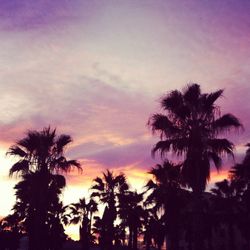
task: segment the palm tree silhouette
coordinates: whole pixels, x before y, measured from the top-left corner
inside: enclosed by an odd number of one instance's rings
[[[80,223],[80,231],[79,229],[80,240],[82,245],[82,249],[84,250],[88,250],[90,246],[92,233],[91,226],[92,217],[93,213],[97,212],[98,210],[97,203],[92,199],[90,199],[88,203],[85,198],[81,199],[80,199],[78,203],[73,203],[68,206],[70,214],[68,215],[71,217],[69,221],[71,223],[76,224]]]
[[[215,187],[211,189],[211,193],[215,195],[215,203],[214,201],[213,211],[216,216],[216,220],[213,220],[217,222],[217,227],[222,224],[227,225],[228,237],[227,242],[229,246],[224,246],[226,249],[233,250],[236,248],[235,236],[236,234],[235,229],[235,225],[240,226],[241,219],[242,213],[241,203],[243,188],[241,184],[234,181],[229,181],[225,179],[225,180],[215,183]]]
[[[151,180],[146,184],[146,188],[150,193],[146,200],[146,204],[152,205],[153,203],[157,210],[162,211],[163,209],[163,217],[165,228],[165,233],[167,237],[169,243],[167,247],[171,250],[175,250],[178,249],[178,243],[179,239],[178,235],[180,232],[180,217],[181,209],[184,209],[183,199],[182,197],[188,192],[181,189],[181,174],[180,176],[181,165],[175,165],[169,161],[165,161],[162,165],[158,164],[154,169],[153,167],[149,173],[153,175],[153,180]]]
[[[185,157],[182,170],[182,174],[188,186],[192,188],[193,192],[200,193],[205,190],[206,184],[210,176],[210,161],[213,161],[218,170],[221,166],[221,155],[224,153],[233,155],[233,143],[224,138],[218,138],[218,134],[222,132],[227,131],[232,128],[239,128],[241,125],[238,119],[231,114],[220,115],[219,107],[215,105],[215,101],[222,96],[223,90],[219,90],[215,92],[202,94],[198,84],[191,84],[182,92],[176,90],[171,92],[162,98],[161,105],[166,114],[155,114],[151,116],[148,123],[153,132],[159,132],[161,140],[155,145],[152,152],[160,151],[163,158],[166,152],[172,151],[178,155],[184,155]]]
[[[242,163],[237,164],[231,168],[230,173],[230,178],[236,181],[242,181],[247,185],[247,189],[250,189],[250,143],[246,144],[247,148],[245,156],[242,162]]]
[[[23,234],[23,227],[20,221],[19,215],[15,213],[13,213],[0,220],[0,249],[3,250],[8,249],[13,250],[17,250],[19,247],[20,239]]]
[[[240,194],[241,202],[243,207],[243,211],[241,211],[242,218],[244,218],[241,223],[242,231],[245,236],[247,240],[248,248],[250,248],[250,143],[249,143],[245,145],[247,146],[247,148],[245,156],[242,162],[237,164],[236,164],[231,168],[229,176],[231,180],[231,182],[236,184],[241,187]]]
[[[145,248],[146,250],[150,250],[153,242],[155,246],[156,246],[158,250],[161,250],[164,243],[166,231],[165,229],[165,225],[163,216],[160,212],[159,214],[159,209],[150,201],[151,208],[147,208],[149,200],[146,200],[144,203],[145,206],[144,209],[143,223],[144,229],[143,233],[144,235],[144,240]]]
[[[134,192],[130,191],[126,191],[126,192],[120,194],[119,197],[119,216],[123,223],[123,224],[127,226],[129,230],[129,244],[128,242],[129,249],[136,250],[138,249],[138,241],[137,243],[138,233],[140,228],[142,224],[142,219],[144,214],[144,210],[142,206],[143,197],[143,193],[137,193],[135,190]]]
[[[37,237],[36,233],[38,233],[37,224],[36,224],[39,218],[36,218],[38,211],[38,206],[40,206],[40,198],[38,195],[41,190],[40,190],[43,179],[43,177],[40,172],[36,172],[23,175],[22,179],[14,188],[16,191],[16,203],[13,208],[15,214],[19,215],[19,223],[21,222],[24,224],[25,228],[29,235],[29,240],[32,248],[33,240]],[[43,208],[46,209],[45,224],[42,229],[44,230],[43,232],[46,236],[47,241],[47,245],[50,245],[50,249],[60,249],[60,245],[64,238],[64,232],[63,228],[61,224],[61,217],[62,205],[59,198],[63,188],[66,184],[65,180],[63,176],[54,174],[55,175],[50,174],[48,183],[47,190],[43,190],[43,194],[46,198],[48,202],[44,206]],[[56,240],[57,244],[53,244]]]
[[[101,203],[106,204],[106,205],[102,219],[103,226],[101,238],[102,242],[101,243],[102,247],[106,250],[112,249],[112,242],[114,239],[114,222],[117,217],[117,209],[118,195],[128,190],[128,185],[124,174],[114,175],[112,171],[107,170],[107,171],[103,173],[103,178],[98,177],[94,179],[94,185],[90,188],[94,191],[90,197],[97,197]]]
[[[27,220],[27,229],[29,236],[29,250],[44,250],[48,249],[49,228],[48,221],[52,204],[58,204],[61,191],[66,184],[66,182],[63,176],[58,173],[63,172],[67,172],[74,168],[81,170],[80,164],[75,160],[67,160],[64,155],[65,148],[72,140],[70,136],[66,135],[56,136],[56,130],[49,127],[44,129],[41,131],[28,131],[25,137],[9,148],[7,154],[20,158],[10,169],[10,177],[15,173],[23,179],[16,186],[17,201],[22,207],[25,211],[24,214]]]
[[[227,114],[220,116],[220,109],[215,103],[218,98],[222,96],[223,90],[219,90],[215,92],[202,94],[198,84],[191,84],[181,92],[177,90],[172,91],[162,98],[161,102],[161,106],[166,114],[159,113],[153,114],[150,118],[148,123],[151,128],[153,133],[158,132],[160,136],[160,140],[153,148],[152,153],[154,154],[159,151],[163,159],[167,152],[171,151],[178,155],[184,156],[183,166],[181,172],[184,180],[189,187],[193,190],[195,203],[194,212],[196,214],[194,218],[194,244],[196,250],[202,249],[202,237],[199,232],[201,231],[201,224],[198,217],[201,195],[205,188],[210,176],[210,161],[213,161],[218,170],[221,166],[221,155],[226,154],[233,155],[233,143],[225,138],[218,138],[220,132],[228,131],[232,128],[238,128],[242,126],[237,118],[231,114]]]

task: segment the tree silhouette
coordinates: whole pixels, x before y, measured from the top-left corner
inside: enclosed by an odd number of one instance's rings
[[[230,172],[229,176],[232,182],[241,187],[240,194],[241,199],[243,208],[243,211],[241,211],[241,218],[245,218],[240,220],[243,222],[241,223],[242,229],[243,234],[245,234],[245,238],[248,239],[248,248],[250,248],[250,143],[249,143],[245,145],[247,146],[247,148],[245,156],[242,162],[234,165],[231,169]]]
[[[21,237],[23,234],[23,228],[21,223],[19,223],[20,221],[18,214],[14,213],[13,213],[0,220],[0,250],[6,250],[4,249],[13,250],[17,250],[19,247],[19,241]]]
[[[184,180],[189,187],[193,190],[195,203],[194,212],[194,241],[196,250],[203,249],[202,244],[201,225],[199,216],[200,210],[200,197],[205,188],[210,176],[210,162],[212,161],[218,170],[221,166],[221,155],[226,154],[233,155],[233,143],[225,138],[219,138],[218,135],[223,132],[228,131],[232,128],[238,128],[242,126],[237,118],[231,114],[220,115],[220,109],[215,103],[218,98],[222,96],[223,90],[219,90],[211,93],[201,93],[199,84],[191,84],[181,92],[177,90],[172,91],[162,98],[161,102],[161,106],[166,114],[159,113],[153,114],[150,118],[148,123],[151,128],[153,133],[157,132],[160,136],[160,140],[153,148],[152,153],[154,154],[159,151],[163,159],[167,152],[171,151],[178,155],[184,156],[183,166],[181,172]]]
[[[163,216],[159,211],[157,207],[151,200],[150,203],[153,207],[149,208],[147,208],[148,204],[146,204],[150,201],[146,200],[145,202],[143,222],[144,230],[143,232],[144,236],[144,240],[145,248],[146,250],[150,250],[153,243],[155,247],[156,246],[158,250],[161,250],[164,243],[164,241],[166,233],[166,229]]]
[[[136,250],[138,249],[138,241],[137,243],[138,233],[140,228],[142,224],[142,219],[144,215],[144,210],[142,206],[143,196],[142,192],[141,194],[140,194],[135,191],[134,192],[130,191],[126,191],[126,192],[120,194],[119,197],[119,216],[123,223],[123,224],[127,226],[129,230],[129,241],[128,243],[129,249]]]
[[[73,203],[68,206],[69,210],[69,214],[70,218],[69,222],[75,224],[81,223],[80,224],[80,228],[79,232],[81,245],[83,250],[88,250],[90,246],[92,233],[91,226],[92,217],[93,213],[94,213],[98,211],[97,203],[92,199],[89,200],[89,202],[87,202],[84,197],[83,199],[80,199],[78,203]]]
[[[45,250],[49,248],[49,244],[48,240],[52,230],[54,227],[49,225],[50,218],[55,215],[55,207],[59,207],[59,196],[66,182],[63,176],[57,173],[63,172],[67,172],[75,167],[80,170],[81,168],[79,163],[74,160],[67,160],[64,155],[65,148],[72,140],[70,136],[66,135],[56,136],[56,130],[49,127],[44,129],[41,131],[28,131],[25,137],[17,142],[15,145],[11,146],[7,154],[20,158],[10,169],[10,177],[15,173],[23,179],[15,186],[18,205],[16,208],[21,208],[23,209],[22,213],[26,219],[27,230],[29,237],[29,250]]]
[[[169,161],[165,161],[162,166],[159,164],[149,172],[153,176],[153,180],[150,180],[146,185],[147,190],[150,191],[146,201],[147,204],[153,206],[159,211],[163,211],[163,217],[165,228],[165,233],[167,237],[169,243],[167,247],[171,250],[175,250],[178,249],[179,236],[180,230],[180,212],[184,209],[183,198],[187,191],[181,190],[181,174],[180,176],[181,165],[175,165]]]
[[[31,245],[32,243],[33,237],[36,237],[35,233],[37,233],[37,227],[36,223],[39,218],[36,218],[38,211],[38,206],[40,206],[40,197],[38,196],[43,181],[44,181],[43,177],[40,172],[36,172],[23,175],[22,179],[14,188],[16,191],[16,203],[13,208],[15,214],[19,215],[19,219],[24,225],[26,230],[29,234],[29,239]],[[60,249],[60,245],[64,237],[64,232],[63,228],[61,224],[61,218],[62,204],[60,201],[59,197],[62,191],[66,184],[65,180],[63,176],[54,174],[55,175],[49,174],[47,182],[48,185],[46,190],[43,190],[43,194],[47,200],[47,204],[44,204],[44,209],[46,209],[45,224],[43,227],[44,233],[46,237],[47,242],[50,249]],[[58,243],[54,244],[55,240]]]
[[[215,187],[211,189],[211,193],[215,195],[215,199],[213,209],[216,216],[215,220],[217,223],[217,227],[221,227],[221,224],[227,225],[228,237],[228,246],[226,245],[223,247],[230,250],[234,250],[236,247],[235,234],[236,236],[235,227],[240,225],[240,217],[242,216],[241,211],[242,211],[241,206],[242,188],[243,186],[238,183],[233,181],[231,182],[225,179],[225,180],[215,183]]]
[[[213,161],[218,170],[221,166],[221,155],[225,153],[233,155],[233,143],[224,138],[218,138],[218,134],[229,130],[232,128],[239,128],[241,125],[238,119],[231,114],[226,114],[221,117],[219,107],[215,105],[215,101],[222,96],[223,90],[219,90],[215,92],[202,94],[198,84],[191,84],[182,92],[176,90],[171,92],[162,98],[161,105],[166,114],[155,114],[151,116],[148,123],[153,132],[159,132],[161,140],[155,145],[152,152],[160,151],[163,158],[167,152],[172,151],[178,155],[184,155],[185,159],[183,164],[182,173],[183,177],[187,184],[194,192],[199,193],[205,190],[206,184],[210,176],[210,161]]]
[[[101,244],[104,250],[112,250],[112,242],[114,239],[115,234],[114,229],[114,222],[117,217],[117,209],[118,195],[128,190],[128,185],[124,174],[114,175],[112,171],[107,170],[107,171],[103,173],[103,178],[98,177],[94,179],[94,183],[91,189],[94,191],[90,197],[97,197],[101,203],[106,204],[103,216],[101,221],[103,225],[101,236]]]

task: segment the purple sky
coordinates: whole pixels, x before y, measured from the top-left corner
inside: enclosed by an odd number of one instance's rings
[[[149,115],[159,110],[159,98],[170,90],[180,89],[190,82],[199,82],[204,92],[214,91],[220,88],[225,89],[224,96],[218,103],[221,107],[223,113],[230,112],[240,118],[245,128],[244,133],[230,136],[237,146],[238,154],[245,152],[243,145],[250,141],[250,101],[250,2],[246,0],[237,1],[223,0],[217,1],[205,0],[201,1],[133,0],[120,1],[102,0],[81,1],[57,0],[21,0],[0,0],[0,121],[0,170],[1,188],[6,188],[5,207],[0,207],[0,214],[7,214],[14,201],[12,187],[17,180],[9,181],[7,176],[11,161],[4,156],[9,146],[22,137],[27,129],[41,129],[45,126],[57,127],[59,133],[68,133],[75,139],[68,152],[68,157],[80,159],[84,164],[84,171],[82,176],[69,175],[69,184],[64,198],[68,202],[82,195],[82,189],[87,188],[93,178],[106,168],[122,171],[129,175],[129,180],[137,188],[145,182],[145,172],[157,162],[151,159],[150,151],[157,138],[153,137],[146,125]]]

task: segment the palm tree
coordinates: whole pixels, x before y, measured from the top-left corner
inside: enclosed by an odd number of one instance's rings
[[[48,217],[53,203],[55,204],[59,202],[59,196],[66,182],[63,176],[57,173],[62,172],[68,172],[74,167],[81,170],[80,164],[75,160],[67,160],[64,155],[65,148],[72,140],[70,136],[64,135],[56,136],[56,130],[51,130],[49,126],[41,131],[28,131],[25,137],[9,148],[8,154],[19,158],[17,162],[10,168],[10,177],[15,173],[23,179],[15,186],[18,204],[23,203],[22,208],[26,211],[22,213],[26,216],[27,222],[27,229],[29,236],[29,250],[45,250],[48,248],[47,241],[49,234]]]
[[[166,231],[165,219],[163,215],[159,213],[158,209],[152,208],[151,209],[147,209],[145,214],[144,221],[144,225],[145,229],[144,234],[144,240],[146,245],[146,249],[149,250],[153,239],[154,247],[155,247],[159,250],[161,250],[164,243]]]
[[[243,216],[244,220],[242,220],[242,232],[244,233],[245,237],[247,240],[248,248],[250,248],[250,195],[250,143],[249,143],[245,145],[247,146],[247,148],[245,156],[242,162],[237,164],[231,168],[230,172],[230,176],[231,181],[241,187],[240,194],[241,202],[244,209]]]
[[[242,162],[242,163],[237,164],[231,168],[230,173],[230,178],[235,181],[241,181],[245,183],[247,187],[247,189],[250,189],[250,143],[249,143],[245,145],[248,147],[246,151],[246,154]]]
[[[16,191],[16,203],[13,208],[15,214],[19,215],[20,221],[24,224],[25,228],[29,235],[31,247],[36,243],[32,241],[39,237],[36,233],[40,232],[35,223],[37,222],[39,218],[36,218],[38,211],[38,207],[40,204],[40,198],[37,194],[41,191],[40,189],[43,181],[43,177],[40,172],[25,174],[20,182],[16,184],[14,188]],[[60,249],[60,245],[65,237],[63,228],[61,214],[62,216],[63,207],[60,201],[59,197],[62,191],[66,184],[65,178],[62,175],[50,174],[48,183],[47,190],[44,190],[43,194],[46,198],[48,202],[44,205],[44,209],[46,209],[45,221],[42,229],[42,233],[46,233],[47,245],[46,247],[50,247],[50,249]]]
[[[134,192],[130,191],[126,191],[126,192],[120,194],[119,197],[119,216],[123,223],[123,224],[127,226],[129,230],[129,249],[136,250],[137,250],[138,246],[137,237],[138,239],[138,233],[140,228],[142,224],[142,219],[144,215],[144,210],[142,206],[143,197],[143,193],[137,193],[135,190]]]
[[[221,166],[221,155],[226,154],[233,155],[233,143],[225,138],[218,138],[219,133],[227,131],[233,128],[238,128],[242,126],[237,118],[231,114],[220,115],[220,108],[214,103],[218,98],[222,96],[223,90],[219,90],[211,93],[206,93],[202,94],[199,84],[191,84],[181,92],[177,90],[172,91],[162,98],[161,102],[161,106],[166,114],[159,113],[153,114],[150,118],[148,123],[151,128],[153,133],[158,132],[160,136],[160,140],[153,148],[152,153],[160,152],[163,159],[170,150],[179,156],[184,156],[183,166],[181,172],[184,180],[189,187],[193,190],[195,203],[194,212],[194,225],[195,249],[198,250],[202,249],[202,237],[199,232],[201,232],[201,224],[199,220],[201,194],[205,189],[210,176],[210,162],[212,161],[218,170]]]
[[[152,245],[152,239],[157,245],[157,239],[156,234],[159,235],[161,235],[162,231],[163,231],[163,243],[164,241],[165,234],[164,230],[159,230],[157,225],[162,225],[161,221],[158,215],[158,209],[156,209],[156,206],[155,206],[151,208],[147,208],[147,201],[148,203],[147,199],[145,203],[144,201],[144,207],[143,226],[143,231],[145,248],[146,250],[150,250],[150,249]],[[158,249],[161,249],[162,244],[158,244]],[[157,231],[156,229],[157,227]]]
[[[169,161],[165,161],[162,165],[158,164],[156,167],[151,169],[149,173],[153,175],[153,180],[151,180],[146,184],[146,188],[150,193],[146,200],[146,204],[150,206],[154,205],[155,209],[161,212],[164,221],[165,229],[165,234],[169,240],[167,241],[171,244],[167,247],[174,250],[178,249],[178,236],[180,229],[180,217],[181,209],[184,209],[183,197],[188,192],[181,189],[181,177],[180,175],[181,165],[175,165]]]
[[[91,224],[93,212],[94,213],[98,211],[97,204],[93,199],[90,199],[88,203],[85,198],[81,199],[80,199],[78,203],[74,203],[69,205],[68,207],[70,211],[70,223],[77,224],[81,223],[80,224],[80,240],[82,244],[82,249],[84,250],[88,250],[90,245],[90,241],[92,233],[91,230]]]
[[[94,183],[91,189],[94,191],[90,197],[97,197],[101,203],[106,204],[102,220],[103,224],[103,228],[101,238],[103,247],[107,250],[112,249],[112,242],[114,239],[114,222],[117,217],[117,210],[118,194],[123,193],[128,189],[128,185],[124,174],[114,175],[112,171],[107,170],[107,171],[103,173],[103,178],[98,177],[94,179]]]
[[[236,226],[240,226],[241,218],[242,214],[241,203],[243,187],[241,184],[234,181],[229,182],[226,178],[225,180],[215,183],[215,187],[211,189],[211,193],[215,195],[215,200],[214,204],[213,211],[217,218],[213,221],[217,221],[217,227],[221,224],[227,225],[228,235],[227,241],[228,245],[226,248],[234,250],[236,248],[235,235],[236,235],[235,228]]]
[[[238,128],[242,126],[238,119],[231,114],[227,114],[220,116],[220,109],[214,102],[223,95],[223,90],[219,90],[215,92],[202,94],[198,84],[191,84],[182,92],[175,90],[163,97],[161,101],[161,105],[166,114],[157,113],[151,116],[148,123],[151,128],[153,133],[159,132],[161,140],[153,147],[153,154],[159,150],[163,159],[167,152],[171,151],[178,155],[185,155],[182,171],[183,177],[188,186],[192,188],[193,192],[200,193],[205,190],[206,184],[210,176],[210,161],[213,161],[218,170],[221,166],[221,155],[225,153],[233,155],[233,143],[224,138],[218,138],[219,133],[228,131],[232,128]]]
[[[19,214],[13,213],[0,220],[0,249],[3,250],[8,249],[12,250],[16,250],[19,248],[20,238],[22,237],[23,233],[23,228],[21,223],[20,222]]]

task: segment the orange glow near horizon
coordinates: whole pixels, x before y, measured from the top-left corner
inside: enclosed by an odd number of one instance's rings
[[[84,197],[88,198],[91,192],[90,188],[92,184],[93,179],[97,177],[97,176],[101,177],[103,172],[109,167],[105,166],[98,163],[94,160],[83,159],[79,161],[82,163],[83,171],[81,175],[78,171],[74,171],[66,175],[68,185],[66,187],[62,195],[62,198],[65,205],[73,202],[77,202],[80,198]],[[1,190],[6,190],[3,192],[2,199],[4,206],[1,206],[0,215],[5,216],[8,214],[15,201],[15,197],[14,195],[13,188],[18,179],[14,178],[10,179],[9,180],[8,173],[9,166],[13,163],[13,159],[5,158],[5,148],[0,148],[1,155],[0,161],[3,168],[1,168],[1,172],[4,177],[1,178],[0,186]],[[138,166],[139,162],[134,162],[136,163],[109,169],[114,172],[114,174],[124,173],[126,176],[130,186],[134,191],[135,189],[139,192],[142,191],[145,184],[151,177],[151,175],[147,173],[150,169],[144,169]],[[228,170],[223,170],[219,172],[214,170],[211,173],[209,186],[216,182],[227,178],[228,174]],[[72,239],[77,240],[79,239],[79,225],[70,225],[65,227],[65,231]],[[104,208],[100,205],[101,210]]]

